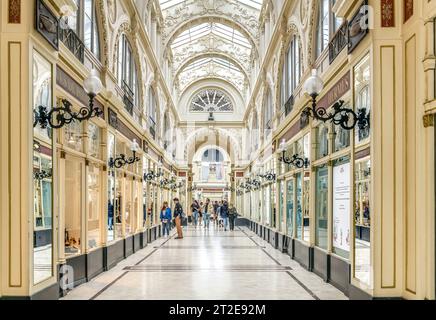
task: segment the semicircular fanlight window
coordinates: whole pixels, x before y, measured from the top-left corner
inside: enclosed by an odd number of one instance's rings
[[[231,101],[226,94],[219,90],[211,89],[202,91],[196,95],[193,99],[190,107],[190,111],[195,112],[212,112],[216,113],[223,112],[233,112],[234,109]]]

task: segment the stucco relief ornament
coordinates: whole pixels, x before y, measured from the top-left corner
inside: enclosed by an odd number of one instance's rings
[[[304,29],[307,25],[308,21],[308,2],[307,0],[304,0],[300,1],[300,15],[301,23]]]
[[[107,0],[108,6],[108,11],[109,17],[111,24],[115,24],[116,20],[117,5],[115,0]]]

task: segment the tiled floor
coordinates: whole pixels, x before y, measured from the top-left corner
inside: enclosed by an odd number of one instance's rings
[[[347,299],[342,293],[313,274],[305,270],[287,256],[274,249],[246,228],[239,228],[233,232],[226,232],[213,229],[206,231],[202,228],[196,229],[190,227],[184,230],[185,238],[177,241],[173,236],[168,239],[160,239],[143,250],[121,262],[118,266],[70,292],[64,299],[133,300],[233,300],[280,300]]]

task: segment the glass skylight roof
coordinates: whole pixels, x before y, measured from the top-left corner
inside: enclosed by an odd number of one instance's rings
[[[237,0],[237,2],[239,2],[245,5],[256,9],[259,10],[261,9],[263,0]],[[187,0],[159,0],[162,11],[163,10],[167,9],[185,1]],[[202,0],[198,0],[200,1]]]
[[[213,23],[204,23],[189,29],[180,34],[174,41],[172,45],[173,50],[179,47],[195,41],[203,37],[211,34],[215,36],[223,38],[237,45],[242,46],[246,48],[251,48],[251,45],[248,39],[238,31],[230,27],[220,23]]]

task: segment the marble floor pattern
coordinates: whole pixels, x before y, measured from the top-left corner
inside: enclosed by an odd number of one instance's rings
[[[304,269],[297,263],[271,246],[245,227],[239,228],[233,232],[217,230],[212,227],[209,231],[199,228],[188,227],[184,229],[185,238],[177,241],[174,234],[169,239],[160,239],[120,263],[116,267],[71,291],[63,300],[233,300],[341,300],[348,299],[341,292],[314,274]]]

